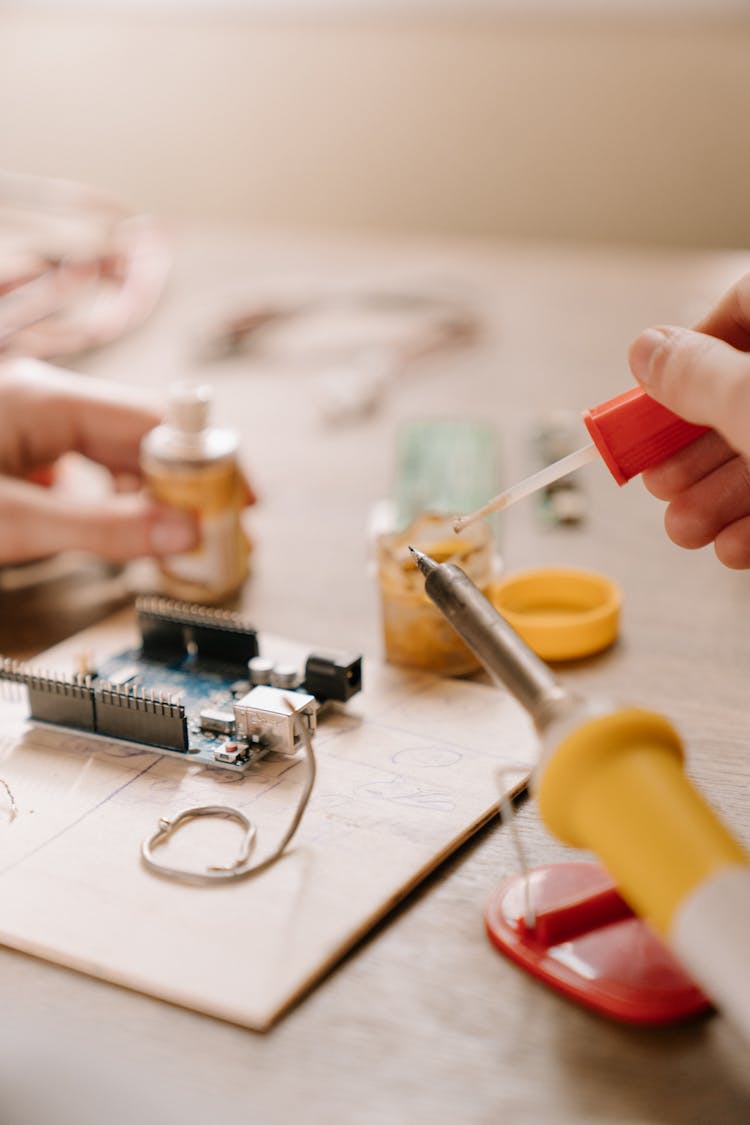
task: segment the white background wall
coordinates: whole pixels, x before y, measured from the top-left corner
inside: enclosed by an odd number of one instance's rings
[[[6,167],[88,180],[171,219],[230,220],[311,226],[712,245],[750,245],[750,16],[555,16],[449,11],[351,15],[274,15],[192,6],[149,11],[145,5],[71,9],[58,5],[11,5],[0,10],[0,151]]]

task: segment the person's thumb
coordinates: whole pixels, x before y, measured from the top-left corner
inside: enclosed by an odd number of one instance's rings
[[[718,431],[737,452],[750,456],[750,356],[711,336],[684,327],[659,327],[646,330],[632,342],[629,354],[630,366],[635,377],[648,394],[687,421],[709,426]]]
[[[64,550],[85,550],[110,561],[124,561],[146,555],[166,555],[191,549],[198,543],[197,524],[190,514],[153,504],[141,495],[114,496],[105,503],[87,504],[74,502],[46,489],[16,479],[2,478],[0,482],[0,564],[15,563],[49,556]]]

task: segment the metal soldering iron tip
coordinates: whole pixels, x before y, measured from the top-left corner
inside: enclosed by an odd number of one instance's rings
[[[410,545],[408,550],[413,554],[418,568],[425,578],[435,570],[437,569],[438,565],[434,560],[427,555]]]

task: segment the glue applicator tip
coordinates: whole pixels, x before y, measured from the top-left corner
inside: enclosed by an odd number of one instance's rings
[[[504,502],[504,493],[502,497],[497,497],[487,505],[473,512],[456,517],[453,523],[453,530],[455,534],[459,534],[469,526],[475,523],[480,519],[496,510],[498,505]]]

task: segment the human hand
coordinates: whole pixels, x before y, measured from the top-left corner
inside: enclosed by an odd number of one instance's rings
[[[159,416],[123,388],[104,384],[31,360],[13,360],[0,364],[0,564],[17,563],[45,557],[67,549],[87,550],[114,562],[146,555],[162,555],[188,550],[197,544],[197,528],[189,514],[155,504],[142,493],[114,495],[105,501],[85,502],[31,482],[33,474],[55,463],[65,453],[75,451],[109,469],[115,479],[122,476],[140,478],[139,447],[143,434],[161,421]]]
[[[650,328],[635,339],[630,349],[630,366],[637,380],[649,395],[688,421],[713,428],[662,463],[642,473],[645,485],[655,497],[668,501],[664,523],[669,537],[678,545],[692,550],[713,543],[717,558],[730,569],[750,568],[750,351],[750,273],[737,282],[710,313],[693,330],[677,327]]]

